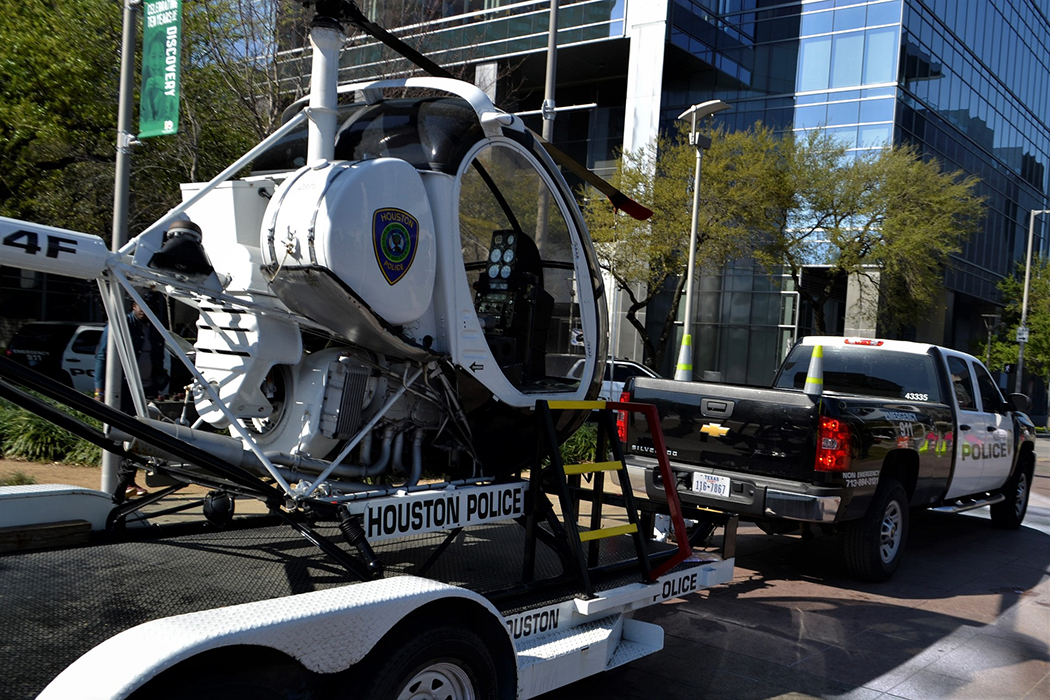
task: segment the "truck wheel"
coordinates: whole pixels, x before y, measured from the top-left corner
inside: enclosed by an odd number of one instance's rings
[[[370,677],[367,682],[367,690],[360,696],[372,700],[499,700],[496,666],[489,650],[489,644],[473,631],[453,625],[445,625],[429,629],[420,630],[408,639],[400,638],[395,646],[384,645],[385,649],[392,649],[392,653],[380,666],[368,670]]]
[[[898,480],[890,479],[880,485],[866,513],[860,519],[846,523],[844,529],[844,550],[847,567],[852,575],[865,581],[880,582],[888,580],[899,566],[907,536],[909,514],[907,494]]]
[[[1031,482],[1027,470],[1027,465],[1019,465],[1018,469],[1002,488],[1001,493],[1005,496],[1005,500],[990,507],[992,521],[995,526],[1004,529],[1018,529],[1022,523],[1026,513],[1029,497]]]

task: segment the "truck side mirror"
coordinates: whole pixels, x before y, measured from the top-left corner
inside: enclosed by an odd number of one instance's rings
[[[1006,403],[1009,408],[1014,411],[1023,412],[1029,411],[1032,405],[1031,399],[1026,395],[1022,393],[1010,393],[1007,398]]]

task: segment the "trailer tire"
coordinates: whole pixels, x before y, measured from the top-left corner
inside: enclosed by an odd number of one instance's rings
[[[316,675],[309,672],[297,661],[276,650],[262,647],[229,647],[202,653],[160,673],[132,694],[128,700],[183,700],[188,697],[197,700],[230,700],[234,698],[251,698],[255,700],[292,700],[296,698],[311,697],[314,688],[320,681]]]
[[[431,628],[414,628],[407,636],[403,634],[384,642],[384,650],[392,650],[379,666],[370,668],[364,691],[358,696],[367,700],[391,700],[437,698],[444,700],[498,700],[500,696],[496,666],[487,642],[473,631],[451,623]]]
[[[1023,522],[1027,509],[1032,481],[1026,464],[1020,464],[1014,474],[1008,480],[1001,490],[1006,500],[990,506],[991,518],[994,526],[1003,529],[1018,529]]]
[[[860,519],[847,522],[844,527],[843,543],[846,566],[852,575],[865,581],[882,582],[890,578],[899,566],[907,539],[909,515],[907,494],[900,482],[895,479],[887,479],[880,484],[867,511]]]

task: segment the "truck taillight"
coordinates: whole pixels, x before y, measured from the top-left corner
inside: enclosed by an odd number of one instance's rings
[[[627,411],[617,411],[617,423],[616,421],[618,437],[622,444],[627,442]],[[620,402],[628,402],[630,398],[629,392],[621,392],[619,399]]]
[[[837,419],[821,416],[818,429],[815,471],[847,471],[850,467],[850,435],[849,430],[845,423]]]

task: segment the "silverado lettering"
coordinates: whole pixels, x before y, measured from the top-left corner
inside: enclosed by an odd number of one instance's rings
[[[632,445],[631,449],[638,452],[652,454],[656,454],[656,451],[654,447],[641,445]],[[677,451],[668,449],[666,451],[668,456],[675,457],[679,455]]]

